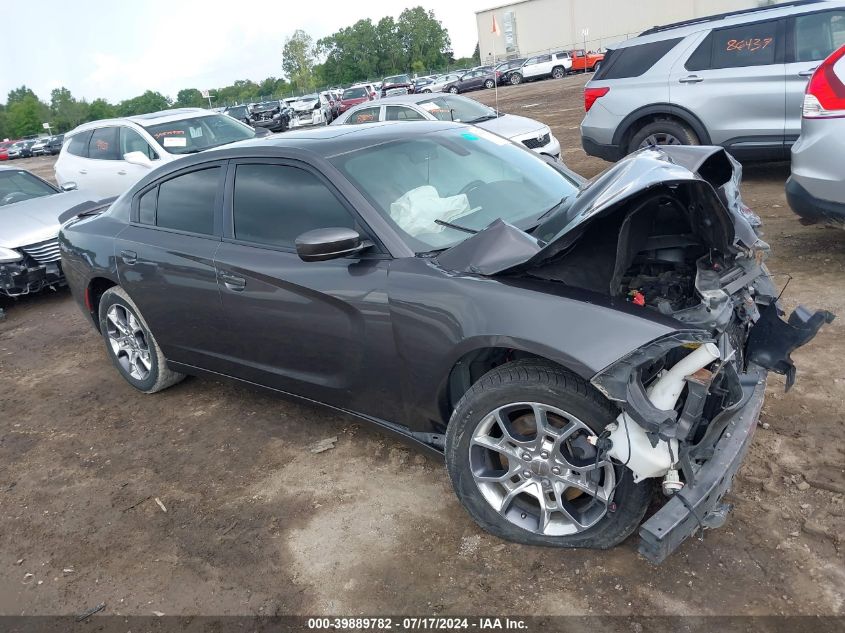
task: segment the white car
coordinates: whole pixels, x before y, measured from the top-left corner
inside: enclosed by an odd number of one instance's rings
[[[447,84],[459,80],[463,73],[448,73],[434,78],[433,83],[426,85],[421,92],[442,92],[444,88]]]
[[[290,129],[307,126],[316,125],[327,125],[330,120],[330,113],[331,111],[329,102],[323,93],[314,93],[300,97],[289,105],[294,110],[289,125]]]
[[[94,121],[79,126],[67,134],[55,165],[55,179],[61,187],[75,185],[80,191],[91,191],[101,198],[120,195],[156,166],[175,160],[182,156],[256,136],[256,131],[229,116],[198,108],[183,108],[128,117]]]
[[[383,121],[443,120],[470,123],[518,143],[542,155],[546,155],[560,159],[560,145],[548,126],[536,120],[516,115],[500,113],[472,99],[452,94],[410,94],[383,98],[376,103],[367,102],[354,106],[339,116],[331,125],[359,124]]]
[[[568,74],[572,67],[572,60],[569,52],[558,52],[554,53],[538,55],[528,58],[519,70],[513,71],[510,75],[510,82],[515,85],[521,83],[525,80],[529,80],[542,79],[550,77],[555,78],[563,78]]]

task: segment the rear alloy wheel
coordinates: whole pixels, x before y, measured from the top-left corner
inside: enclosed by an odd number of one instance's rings
[[[566,70],[562,67],[555,67],[552,71],[552,77],[556,79],[560,79],[566,76]]]
[[[667,119],[650,122],[641,128],[632,136],[628,146],[628,153],[644,148],[656,145],[698,145],[699,141],[694,132],[686,126],[676,121]]]
[[[635,530],[648,506],[652,487],[647,481],[636,485],[628,470],[600,456],[591,440],[617,417],[614,407],[580,378],[544,361],[527,360],[508,363],[491,371],[474,384],[457,405],[446,433],[446,461],[454,491],[472,517],[481,527],[502,538],[530,545],[606,548],[618,544]]]
[[[522,83],[523,79],[522,75],[519,73],[513,73],[510,78],[510,81],[511,85],[518,85]]]
[[[121,287],[114,287],[107,290],[101,298],[99,305],[100,330],[105,341],[107,350],[114,364],[126,381],[141,392],[153,393],[164,389],[182,380],[184,375],[169,369],[164,356],[138,309]]]
[[[455,86],[453,86],[449,88],[449,92],[453,94],[457,94],[459,91],[457,87]]]
[[[495,85],[494,81],[490,79],[489,79],[485,81],[484,85],[486,89],[493,89]]]

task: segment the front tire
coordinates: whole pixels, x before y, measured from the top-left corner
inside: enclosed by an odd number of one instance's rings
[[[122,288],[116,286],[108,289],[102,296],[99,305],[99,323],[109,357],[124,379],[135,388],[144,393],[155,393],[180,382],[185,376],[168,368],[165,357],[137,307]]]
[[[451,419],[446,433],[446,462],[453,489],[470,516],[485,530],[503,539],[529,545],[564,547],[610,548],[620,543],[637,528],[648,507],[652,489],[649,481],[635,484],[629,470],[607,460],[597,460],[594,446],[587,440],[615,420],[618,411],[586,382],[552,364],[534,360],[510,362],[485,374],[460,400]]]
[[[519,73],[513,73],[510,78],[510,81],[511,85],[518,85],[522,83],[523,79],[522,75]]]
[[[459,93],[459,89],[455,86],[453,86],[449,88],[449,92],[452,94],[457,94]]]
[[[653,145],[699,145],[699,140],[693,131],[685,125],[677,121],[668,119],[662,119],[646,124],[633,134],[628,145],[628,153]]]

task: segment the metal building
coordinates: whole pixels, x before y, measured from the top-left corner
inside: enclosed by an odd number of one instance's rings
[[[538,53],[581,48],[597,51],[634,36],[652,26],[769,4],[766,0],[521,0],[476,12],[480,54],[482,63],[508,58],[523,57]],[[498,34],[493,32],[494,17]]]

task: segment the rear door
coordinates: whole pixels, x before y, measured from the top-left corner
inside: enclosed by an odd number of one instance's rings
[[[697,116],[707,129],[713,144],[722,145],[741,158],[745,153],[760,158],[781,158],[783,154],[785,20],[768,20],[718,29],[699,34],[700,41],[689,56],[681,56],[672,68],[669,84],[671,102],[685,108]]]
[[[361,255],[321,262],[302,262],[295,250],[295,237],[315,228],[352,227],[365,236],[373,237],[349,204],[321,173],[307,164],[291,160],[243,159],[231,163],[226,188],[226,219],[223,241],[215,259],[223,307],[232,332],[232,353],[238,355],[237,377],[329,404],[390,420],[399,419],[397,362],[387,292],[387,275],[390,259],[374,248]]]
[[[224,321],[213,258],[220,244],[222,202],[225,162],[214,162],[176,172],[165,180],[141,190],[134,198],[130,225],[115,239],[115,256],[122,286],[138,306],[167,358],[171,360],[223,373],[230,373],[232,366],[226,353],[232,337]]]
[[[76,183],[78,189],[85,190],[90,186],[89,179],[89,172],[87,164],[89,142],[94,130],[87,130],[70,136],[67,146],[58,159],[56,166],[58,184]]]
[[[840,8],[794,16],[787,23],[787,46],[785,72],[785,123],[784,128],[785,142],[788,149],[800,135],[803,98],[810,77],[821,62],[835,50],[845,43],[845,9]]]

